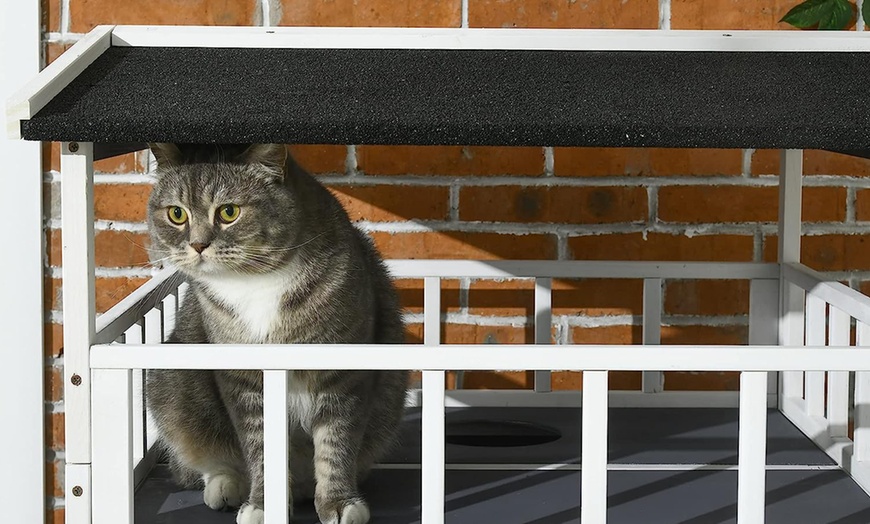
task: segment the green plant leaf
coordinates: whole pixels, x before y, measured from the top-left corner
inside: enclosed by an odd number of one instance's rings
[[[870,1],[866,0],[865,1],[862,6],[862,11],[861,15],[865,23],[866,24],[870,24]]]
[[[841,29],[846,27],[851,20],[852,12],[850,3],[846,0],[806,0],[793,8],[779,21],[804,29],[818,26],[821,29]]]
[[[853,14],[853,8],[851,3],[847,0],[834,0],[830,2],[830,10],[820,20],[818,28],[821,30],[841,30],[846,28],[852,20]]]

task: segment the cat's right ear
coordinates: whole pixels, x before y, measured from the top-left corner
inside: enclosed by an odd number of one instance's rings
[[[159,167],[164,168],[172,166],[176,166],[182,163],[182,153],[177,145],[170,143],[149,143],[149,147],[156,159]]]

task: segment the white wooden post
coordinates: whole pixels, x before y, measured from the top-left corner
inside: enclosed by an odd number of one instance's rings
[[[4,243],[11,248],[0,260],[0,286],[6,299],[0,302],[0,319],[4,320],[0,334],[0,366],[6,373],[0,384],[0,410],[7,425],[2,438],[4,475],[0,475],[0,491],[3,502],[3,520],[12,523],[42,524],[46,518],[45,465],[45,431],[43,323],[43,291],[44,223],[42,205],[43,185],[40,144],[11,139],[4,134],[0,139],[0,194],[4,195],[4,215],[7,221],[3,228]],[[39,1],[0,2],[0,101],[4,101],[39,71],[41,42]]]
[[[803,165],[802,150],[782,150],[780,157],[778,248],[778,260],[781,264],[800,261],[801,209],[801,190]],[[780,295],[779,344],[785,346],[798,346],[803,344],[803,291],[781,278],[780,285]],[[803,378],[802,372],[784,372],[781,376],[780,404],[782,410],[784,398],[801,398]]]
[[[64,346],[64,395],[66,419],[65,442],[66,478],[72,476],[83,481],[90,479],[91,449],[91,380],[89,353],[95,332],[93,197],[93,143],[61,143],[63,260],[63,272]],[[91,487],[87,485],[76,485],[71,488],[82,495],[66,499],[66,517],[71,522],[91,522],[90,505],[83,502],[91,497]]]
[[[749,325],[748,341],[750,345],[777,345],[778,335],[778,324],[779,314],[778,310],[780,281],[774,280],[752,279],[750,286]],[[777,387],[777,372],[768,372],[768,407],[776,407]]]
[[[643,326],[642,341],[643,345],[660,345],[661,341],[662,306],[662,278],[648,278],[644,280],[643,293]],[[664,390],[664,374],[660,371],[642,371],[642,392],[647,393],[657,393]]]
[[[864,371],[855,372],[855,395],[854,432],[853,436],[854,448],[854,456],[857,461],[870,461],[870,372]],[[864,347],[870,346],[870,325],[857,321],[857,346]]]
[[[265,524],[289,524],[289,487],[288,482],[289,474],[288,467],[289,463],[287,389],[288,381],[288,372],[284,370],[266,370],[263,377],[264,447],[264,502]]]
[[[133,467],[144,457],[147,450],[146,441],[145,393],[144,392],[144,371],[140,369],[132,370],[132,380],[133,438],[134,442],[133,455]],[[140,323],[136,323],[125,332],[124,337],[124,343],[133,345],[144,343],[144,338],[143,327]]]
[[[422,391],[423,396],[422,419],[422,524],[444,524],[445,487],[445,374],[443,370],[423,370]],[[424,281],[424,345],[435,346],[440,344],[440,277],[426,277]]]
[[[806,327],[806,346],[825,346],[827,306],[824,300],[812,294],[807,294],[806,301],[805,323]],[[806,414],[812,417],[823,418],[825,414],[825,371],[808,371],[804,373],[805,379],[805,402],[804,407]]]
[[[93,443],[95,451],[92,463],[93,514],[93,524],[133,524],[133,423],[132,400],[132,370],[107,370],[99,369],[93,371],[93,408],[94,424]]]
[[[607,459],[608,449],[607,445],[608,425],[608,371],[583,371],[582,406],[581,469],[581,524],[602,524],[606,522],[607,508]]]
[[[551,341],[552,319],[552,278],[535,278],[535,344],[549,345]],[[547,370],[536,370],[534,377],[534,388],[536,392],[550,392],[552,389],[551,378],[551,371]]]
[[[767,372],[742,372],[740,376],[739,441],[738,474],[738,524],[763,524],[765,511],[766,438],[767,410]]]
[[[848,437],[849,407],[849,372],[833,371],[827,374],[828,387],[827,396],[827,415],[829,436],[835,437]],[[830,346],[844,347],[850,345],[851,317],[835,306],[829,306],[829,338],[828,342]]]

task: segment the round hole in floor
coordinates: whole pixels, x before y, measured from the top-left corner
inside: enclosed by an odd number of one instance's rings
[[[479,447],[512,447],[540,445],[558,440],[561,436],[559,430],[543,425],[521,421],[493,420],[465,420],[452,422],[448,421],[446,427],[446,440],[448,444]]]

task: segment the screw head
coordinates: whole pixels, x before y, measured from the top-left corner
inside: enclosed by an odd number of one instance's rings
[[[78,386],[82,384],[82,380],[81,376],[77,374],[73,374],[71,377],[71,382],[74,386]]]
[[[70,142],[68,146],[69,151],[73,153],[77,152],[79,149],[79,144],[76,142]]]
[[[83,492],[83,488],[80,486],[74,486],[72,489],[72,494],[76,497],[78,497],[82,496]]]

